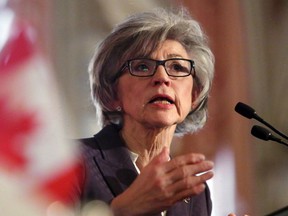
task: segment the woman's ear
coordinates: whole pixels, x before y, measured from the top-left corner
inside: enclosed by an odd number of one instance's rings
[[[113,110],[118,111],[116,112],[121,112],[122,110],[122,102],[121,104],[120,100],[115,100],[112,104]]]
[[[192,101],[191,110],[194,110],[197,106],[198,105],[197,100],[199,96],[200,93],[199,88],[196,87],[198,86],[194,86],[192,92]]]

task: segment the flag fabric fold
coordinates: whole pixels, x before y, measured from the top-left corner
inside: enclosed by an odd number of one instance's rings
[[[17,15],[9,8],[0,6],[0,28],[1,32],[0,41],[0,174],[0,209],[10,215],[29,215],[41,215],[42,207],[55,201],[65,202],[73,185],[71,180],[77,169],[76,161],[77,153],[77,144],[68,140],[65,136],[64,121],[62,113],[65,105],[61,99],[50,62],[39,50],[37,39],[37,31],[27,22],[17,19]],[[19,202],[19,196],[26,204],[18,208]],[[17,205],[16,209],[13,204]]]

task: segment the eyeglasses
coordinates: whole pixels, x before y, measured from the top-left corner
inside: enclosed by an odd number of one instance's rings
[[[163,60],[158,60],[143,58],[135,58],[137,59],[133,59],[126,61],[126,62],[122,67],[117,77],[121,76],[121,75],[125,68],[129,68],[128,69],[131,75],[139,77],[148,77],[153,76],[156,72],[158,66],[160,65],[164,66],[166,72],[169,76],[174,77],[185,77],[190,75],[190,74],[194,77],[196,72],[195,71],[195,64],[193,60],[186,59],[180,58],[174,58]]]

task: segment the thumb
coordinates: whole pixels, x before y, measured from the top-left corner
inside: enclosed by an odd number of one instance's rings
[[[164,147],[160,153],[156,156],[155,156],[151,162],[152,163],[156,164],[161,163],[162,163],[166,162],[170,160],[170,156],[169,155],[170,151],[168,147]]]

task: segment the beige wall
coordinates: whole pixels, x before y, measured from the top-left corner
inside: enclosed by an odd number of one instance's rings
[[[288,103],[287,84],[288,76],[288,2],[284,0],[280,0],[276,1],[272,0],[263,1],[259,0],[253,1],[246,0],[244,5],[247,25],[249,52],[247,53],[250,61],[249,68],[251,100],[258,114],[283,132],[288,134],[288,117],[287,119]],[[254,139],[251,145],[254,145],[255,175],[255,186],[256,191],[255,198],[257,202],[257,211],[263,214],[275,209],[288,205],[288,183],[287,185],[288,175],[287,169],[288,163],[288,148],[276,143],[261,141]]]

